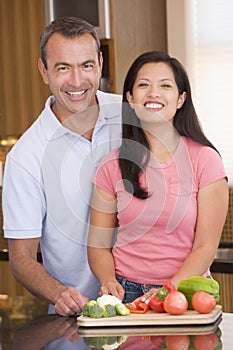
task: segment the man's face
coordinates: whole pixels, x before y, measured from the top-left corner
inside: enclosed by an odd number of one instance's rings
[[[67,38],[58,33],[54,33],[47,42],[46,47],[47,70],[44,66],[40,58],[39,61],[39,69],[45,83],[49,85],[51,92],[55,97],[56,101],[52,108],[58,119],[62,122],[73,114],[84,110],[97,104],[95,95],[98,88],[102,69],[102,55],[98,62],[97,44],[91,34],[86,34],[73,38]]]

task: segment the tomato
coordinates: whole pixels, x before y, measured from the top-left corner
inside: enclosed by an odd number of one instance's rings
[[[164,301],[164,308],[167,313],[174,315],[179,315],[183,313],[187,310],[188,306],[188,302],[184,294],[178,291],[171,291],[167,296]]]
[[[215,308],[216,304],[216,300],[214,296],[207,293],[208,292],[201,291],[197,291],[199,292],[194,293],[191,299],[192,307],[193,305],[194,310],[202,314],[205,314],[210,312]]]
[[[188,350],[190,343],[190,339],[188,335],[172,335],[170,336],[166,336],[165,338],[165,342],[167,350]]]
[[[194,340],[194,345],[196,350],[214,350],[217,346],[219,341],[217,335],[214,333],[210,333],[212,334],[207,334],[195,335]]]
[[[134,313],[138,314],[147,313],[145,312],[149,311],[149,305],[143,302],[139,301],[135,302],[127,303],[125,305],[130,311],[130,313]]]
[[[159,295],[154,295],[150,301],[149,304],[150,308],[157,312],[161,313],[165,311],[164,308],[164,300],[161,299],[157,296]]]

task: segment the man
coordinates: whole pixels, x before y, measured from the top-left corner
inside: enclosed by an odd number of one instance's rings
[[[51,302],[50,311],[65,316],[81,312],[83,305],[90,299],[94,299],[98,296],[99,284],[92,274],[88,265],[86,247],[89,218],[89,203],[92,189],[91,178],[102,157],[112,149],[118,147],[120,143],[121,96],[104,93],[98,90],[103,61],[98,38],[94,29],[89,23],[74,17],[56,19],[42,33],[40,42],[41,54],[38,64],[44,83],[49,85],[52,95],[47,101],[44,109],[39,117],[23,135],[7,156],[4,176],[3,195],[4,233],[9,242],[9,255],[12,272],[18,281],[32,293]],[[39,242],[44,264],[38,263],[36,258]]]

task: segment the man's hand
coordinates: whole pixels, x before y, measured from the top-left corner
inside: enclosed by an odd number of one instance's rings
[[[61,292],[55,303],[55,311],[61,316],[68,316],[76,314],[81,313],[83,306],[88,302],[88,298],[81,294],[76,288],[72,287],[73,288],[67,288],[65,291]]]

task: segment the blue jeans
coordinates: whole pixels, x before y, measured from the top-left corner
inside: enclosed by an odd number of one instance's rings
[[[125,291],[124,300],[123,298],[123,303],[131,302],[135,300],[137,298],[143,295],[147,292],[152,288],[162,288],[162,285],[144,284],[128,281],[128,280],[119,276],[116,276],[117,279],[120,284],[121,284]]]

